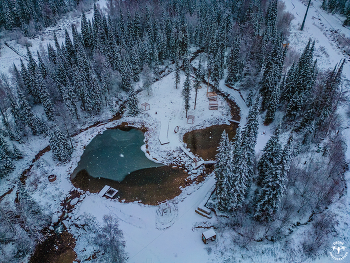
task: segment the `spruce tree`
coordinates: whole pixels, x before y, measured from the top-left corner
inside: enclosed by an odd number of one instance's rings
[[[195,81],[194,86],[195,90],[195,94],[194,109],[196,108],[197,98],[198,89],[200,88],[200,84],[202,80],[203,76],[203,72],[201,59],[200,58],[198,68],[195,75]]]
[[[293,138],[293,134],[291,134],[288,140],[283,149],[281,157],[281,176],[283,184],[283,185],[287,185],[288,178],[288,174],[290,169],[291,163],[294,156],[294,148],[293,150],[294,145],[293,144],[294,140]],[[283,188],[282,194],[284,194],[285,190],[285,188]]]
[[[179,53],[177,49],[175,59],[175,86],[177,90],[179,83],[180,85],[180,70],[179,59],[178,55]]]
[[[263,154],[258,164],[258,169],[259,175],[257,183],[258,187],[255,198],[254,207],[254,219],[261,221],[272,221],[274,215],[277,211],[279,207],[281,198],[284,192],[285,186],[285,181],[283,177],[282,171],[281,158],[281,146],[278,141],[279,133],[278,128],[274,134],[267,143],[263,151]]]
[[[227,195],[227,191],[230,190],[226,188],[227,186],[227,165],[231,160],[230,156],[231,148],[231,144],[229,140],[228,136],[225,130],[224,130],[221,137],[217,151],[216,158],[215,171],[214,169],[216,180],[216,195],[218,202],[218,208],[221,210],[225,210],[228,204]]]
[[[230,52],[227,58],[227,74],[226,83],[232,85],[234,84],[241,79],[241,75],[243,68],[243,64],[240,58],[240,51],[241,39],[237,36],[234,41]]]
[[[272,92],[268,105],[265,117],[264,124],[267,125],[268,125],[273,122],[279,101],[278,101],[280,94],[278,85],[276,85]]]
[[[53,121],[54,119],[54,108],[51,99],[51,97],[47,89],[45,81],[44,82],[43,72],[41,68],[37,68],[36,75],[36,85],[38,89],[38,95],[42,104],[44,108],[45,113],[48,119],[48,120]]]
[[[136,94],[136,93],[133,89],[129,92],[128,103],[127,102],[128,110],[128,115],[132,116],[134,117],[138,115],[140,111],[139,109],[138,102],[139,104]]]
[[[15,167],[13,162],[9,156],[0,148],[0,178],[2,178],[4,177],[14,170]]]
[[[228,194],[229,198],[229,210],[235,210],[238,208],[242,207],[245,198],[248,185],[248,170],[247,159],[244,158],[243,153],[240,130],[239,127],[236,131],[235,141],[233,145],[233,152],[229,163],[227,167],[229,182]]]
[[[249,113],[247,118],[247,122],[242,132],[242,140],[241,144],[242,152],[242,157],[245,161],[248,169],[247,176],[247,185],[248,189],[254,174],[255,150],[255,146],[257,142],[257,138],[259,125],[258,119],[259,115],[259,108],[260,100],[258,97],[251,108],[250,107]]]
[[[69,141],[69,140],[65,134],[61,132],[57,126],[54,126],[51,132],[50,133],[50,137],[49,141],[53,155],[54,158],[61,162],[65,162],[70,160],[72,155],[73,149]]]
[[[189,75],[187,75],[185,80],[182,92],[182,94],[184,98],[184,103],[186,114],[186,119],[188,115],[188,111],[190,107],[189,101],[190,99],[190,80]]]

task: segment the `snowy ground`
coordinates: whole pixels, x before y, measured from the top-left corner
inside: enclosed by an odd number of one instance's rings
[[[74,189],[70,181],[70,175],[76,166],[86,146],[96,135],[101,133],[109,127],[113,127],[125,122],[138,127],[144,126],[148,128],[145,136],[148,146],[147,157],[166,163],[170,160],[165,158],[168,152],[172,152],[171,158],[183,158],[191,170],[193,154],[180,157],[175,155],[181,153],[180,147],[186,148],[182,141],[183,134],[194,129],[206,127],[215,124],[228,124],[231,118],[229,106],[223,98],[218,98],[219,110],[209,110],[205,86],[198,91],[197,106],[193,111],[194,91],[192,91],[189,114],[195,116],[194,124],[188,124],[185,114],[181,92],[185,76],[181,73],[181,81],[179,89],[175,89],[174,80],[174,72],[152,85],[152,94],[148,95],[146,91],[139,93],[139,105],[147,101],[150,105],[150,110],[141,112],[137,118],[126,117],[116,121],[103,123],[73,137],[74,151],[72,161],[66,164],[58,164],[52,160],[52,152],[47,152],[35,163],[27,180],[27,189],[48,214],[61,215],[60,203],[68,196],[70,191]],[[120,222],[120,227],[123,231],[126,243],[126,251],[130,258],[130,262],[188,262],[207,261],[208,257],[207,247],[201,240],[201,233],[205,230],[193,228],[200,225],[207,226],[216,222],[215,217],[210,220],[196,214],[195,210],[215,183],[214,175],[209,175],[204,182],[185,187],[181,195],[170,201],[176,208],[177,213],[169,227],[163,230],[157,229],[156,214],[157,206],[146,206],[137,202],[129,204],[100,197],[98,194],[85,193],[80,197],[73,211],[63,223],[70,229],[77,220],[82,214],[87,213],[93,215],[101,222],[104,214],[110,214],[118,218]],[[90,256],[86,250],[88,240],[80,237],[77,241],[76,251],[79,256]],[[34,153],[39,151],[47,145],[47,141],[43,141],[29,154],[28,160],[32,159]],[[162,131],[170,142],[162,146],[159,139],[162,130],[161,126],[170,127]],[[57,180],[51,183],[46,179],[49,174],[57,174]],[[179,131],[175,134],[174,127],[179,126]],[[23,161],[22,169],[29,163]],[[17,179],[12,177],[13,182]]]
[[[191,94],[191,108],[188,113],[195,116],[194,124],[188,124],[185,115],[181,93],[181,88],[176,90],[174,84],[174,74],[172,73],[152,86],[152,93],[149,97],[144,91],[138,95],[140,104],[146,102],[150,104],[150,110],[144,112],[136,119],[126,118],[89,129],[73,138],[75,149],[72,161],[64,165],[55,163],[52,159],[51,152],[45,153],[35,164],[30,175],[27,180],[27,188],[33,196],[45,209],[50,214],[60,214],[60,203],[73,188],[68,177],[76,166],[83,151],[83,146],[88,144],[97,134],[101,133],[108,127],[116,126],[123,121],[134,122],[136,126],[142,124],[150,129],[145,135],[148,145],[148,157],[166,162],[165,153],[178,151],[181,146],[185,147],[182,141],[182,135],[189,130],[206,127],[215,124],[228,124],[230,118],[228,106],[223,98],[219,98],[219,111],[208,111],[208,102],[206,96],[206,86],[199,90],[196,110],[193,110],[194,93]],[[100,197],[96,194],[85,193],[81,196],[73,211],[65,222],[68,227],[72,226],[74,219],[86,212],[92,214],[101,222],[104,214],[110,214],[118,218],[126,241],[126,251],[130,257],[129,262],[145,263],[158,262],[223,262],[225,257],[215,253],[218,244],[227,242],[228,238],[225,233],[219,233],[217,244],[204,245],[201,239],[202,228],[193,228],[200,225],[206,226],[215,224],[215,217],[210,220],[196,214],[195,210],[215,182],[212,174],[203,183],[186,187],[181,195],[170,201],[178,209],[173,225],[163,230],[157,229],[156,214],[157,207],[133,203],[128,204]],[[330,30],[335,29],[349,37],[350,29],[342,27],[339,18],[329,14],[320,9],[321,1],[314,1],[309,11],[305,26],[304,31],[299,31],[306,7],[300,0],[285,0],[286,7],[295,17],[292,23],[292,31],[289,38],[290,48],[301,52],[310,37],[316,40],[316,49],[315,54],[320,68],[325,69],[332,68],[343,58],[347,59],[343,72],[345,81],[350,79],[350,69],[349,56],[345,55],[337,45]],[[36,154],[49,143],[46,139],[35,137],[33,141],[29,142],[20,149],[26,152],[25,159],[20,161],[14,174],[19,174],[29,165]],[[7,73],[9,68],[13,63],[19,66],[19,56],[3,45],[1,52],[0,72]],[[234,99],[241,110],[242,123],[244,124],[248,109],[237,91],[228,89],[220,82],[220,89]],[[33,46],[32,51],[39,49],[40,44],[45,48],[48,42],[53,43],[52,29],[47,29],[42,36],[31,40]],[[271,133],[270,129],[260,124],[258,143],[256,149],[258,154],[263,148]],[[75,17],[55,28],[59,30],[58,35],[63,42],[65,28],[70,29],[70,23],[80,21],[80,18]],[[15,186],[15,175],[6,179],[7,183],[1,182],[0,195]],[[337,213],[342,215],[345,220],[349,214],[350,193],[342,210],[337,205]],[[248,256],[240,262],[268,262],[263,259],[254,258],[253,251],[245,252]],[[86,246],[87,240],[82,238],[77,243],[76,252],[84,254],[89,252],[83,251]],[[347,157],[350,161],[350,129],[346,128],[343,133],[348,145]],[[8,42],[17,49],[21,54],[25,55],[25,49],[13,41]],[[51,184],[47,179],[47,174],[57,174],[57,180]],[[348,229],[344,229],[344,238],[347,242],[346,247],[350,244]],[[334,262],[329,256],[314,262]],[[159,139],[169,140],[169,144],[161,145]],[[344,126],[349,127],[349,120],[344,119]],[[349,82],[345,82],[344,89],[349,90]],[[350,173],[346,174],[349,190]],[[179,126],[179,133],[174,132],[175,126]],[[185,79],[182,74],[180,87]],[[186,162],[192,163],[191,155]],[[92,17],[92,12],[87,12],[88,17]],[[99,1],[102,6],[105,1]],[[266,260],[271,259],[268,255]]]

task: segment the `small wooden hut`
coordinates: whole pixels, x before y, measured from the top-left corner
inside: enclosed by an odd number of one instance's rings
[[[187,119],[187,123],[189,124],[193,124],[194,122],[194,118],[196,118],[192,115],[188,115]]]
[[[202,240],[206,245],[208,241],[215,241],[216,239],[216,234],[214,230],[212,229],[210,229],[202,233]]]

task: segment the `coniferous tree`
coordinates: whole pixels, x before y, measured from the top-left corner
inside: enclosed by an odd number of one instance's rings
[[[238,208],[242,207],[245,198],[248,185],[248,180],[247,176],[249,175],[248,171],[247,160],[243,156],[243,151],[241,138],[240,130],[239,127],[236,131],[235,141],[233,145],[233,152],[229,164],[228,163],[227,168],[229,183],[228,193],[229,199],[229,206],[230,210],[235,210]]]
[[[44,108],[45,113],[48,119],[48,120],[53,121],[54,119],[54,110],[53,105],[51,100],[50,95],[45,84],[42,70],[39,68],[37,68],[36,75],[36,85],[38,89],[38,95],[42,104]]]
[[[228,181],[227,174],[227,165],[231,160],[230,156],[231,148],[231,144],[229,140],[228,136],[225,129],[222,134],[217,152],[216,158],[215,171],[214,169],[216,180],[216,196],[218,200],[218,208],[221,210],[226,210],[228,205],[228,201],[227,196],[228,192],[227,185]]]
[[[49,141],[54,158],[61,162],[65,162],[70,160],[72,155],[73,149],[69,141],[69,140],[65,134],[61,132],[57,126],[54,126],[51,132],[50,133],[50,137]]]
[[[151,91],[152,79],[152,74],[151,69],[147,66],[149,65],[144,65],[142,73],[143,85],[144,90],[146,90],[148,95],[150,95]]]
[[[0,178],[1,178],[7,175],[14,170],[15,167],[12,160],[11,160],[10,156],[8,156],[0,147]]]
[[[271,94],[269,103],[267,109],[265,117],[264,124],[267,125],[273,122],[279,101],[278,101],[280,93],[279,91],[279,87],[280,86],[276,85]]]
[[[266,29],[266,33],[269,38],[273,38],[276,37],[277,32],[276,28],[277,12],[277,0],[271,0],[269,4],[268,9],[266,15],[265,21]]]
[[[240,51],[241,39],[237,36],[234,41],[233,45],[227,59],[227,69],[228,73],[227,74],[226,83],[232,85],[241,79],[241,75],[243,68],[243,64],[240,58]]]
[[[254,219],[261,221],[269,221],[273,220],[273,216],[277,211],[279,207],[281,198],[284,192],[285,186],[285,180],[283,179],[281,163],[281,146],[278,140],[279,133],[277,129],[274,135],[270,139],[267,143],[263,151],[263,154],[258,164],[258,169],[259,175],[257,183],[258,187],[255,198],[254,207]]]
[[[294,156],[293,141],[294,141],[293,136],[293,134],[291,134],[288,140],[283,149],[281,156],[281,173],[282,183],[283,185],[287,185],[288,178],[288,174],[290,169],[291,163]],[[284,190],[286,190],[283,188],[282,194],[284,194]]]
[[[294,89],[290,96],[289,95],[290,99],[287,103],[287,109],[285,119],[290,120],[295,120],[305,108],[306,105],[308,105],[308,101],[310,98],[311,90],[314,85],[317,73],[316,62],[317,61],[313,61],[313,55],[315,42],[311,42],[310,39],[302,54],[297,64],[295,71],[294,77],[295,81],[294,85]]]
[[[198,68],[196,72],[195,73],[195,81],[194,86],[195,90],[195,94],[194,109],[196,108],[197,98],[198,89],[200,88],[200,84],[203,78],[203,72],[201,59],[200,58]]]
[[[175,59],[175,86],[177,90],[179,83],[180,85],[180,70],[179,59],[178,55],[179,53],[177,49]]]
[[[128,103],[128,114],[131,116],[137,116],[139,113],[140,112],[138,104],[138,100],[136,94],[136,93],[133,89],[129,92]]]
[[[258,128],[259,123],[258,120],[259,107],[260,101],[258,97],[250,109],[247,119],[247,122],[242,132],[242,141],[241,145],[242,151],[242,157],[245,161],[247,165],[248,169],[247,176],[247,186],[249,189],[252,178],[254,174],[255,148],[257,142]]]
[[[185,80],[184,85],[182,92],[182,94],[184,98],[184,103],[186,114],[186,118],[187,118],[189,107],[190,109],[189,99],[190,101],[190,80],[189,75],[187,75]]]

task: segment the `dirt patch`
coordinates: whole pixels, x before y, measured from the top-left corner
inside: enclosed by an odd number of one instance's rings
[[[56,234],[55,232],[44,241],[37,246],[35,251],[29,261],[31,263],[36,263],[40,262],[45,263],[73,263],[76,259],[76,253],[74,252],[75,242],[73,235],[66,231],[64,231],[60,234]]]
[[[205,160],[215,160],[215,156],[217,152],[217,148],[219,144],[222,132],[225,130],[228,134],[230,141],[235,136],[238,125],[237,123],[233,123],[230,125],[214,125],[204,129],[193,130],[193,131],[187,133],[183,135],[183,140],[187,145],[191,152],[201,157]]]
[[[131,173],[121,182],[103,178],[95,178],[91,176],[84,170],[80,171],[72,181],[74,186],[85,191],[89,191],[93,193],[98,193],[106,184],[118,190],[117,197],[121,200],[125,200],[125,202],[130,202],[139,201],[144,204],[153,205],[172,199],[182,193],[180,187],[184,187],[192,183],[192,181],[188,179],[188,174],[181,169],[177,168],[171,168],[167,166],[160,167],[157,167],[142,169]]]

